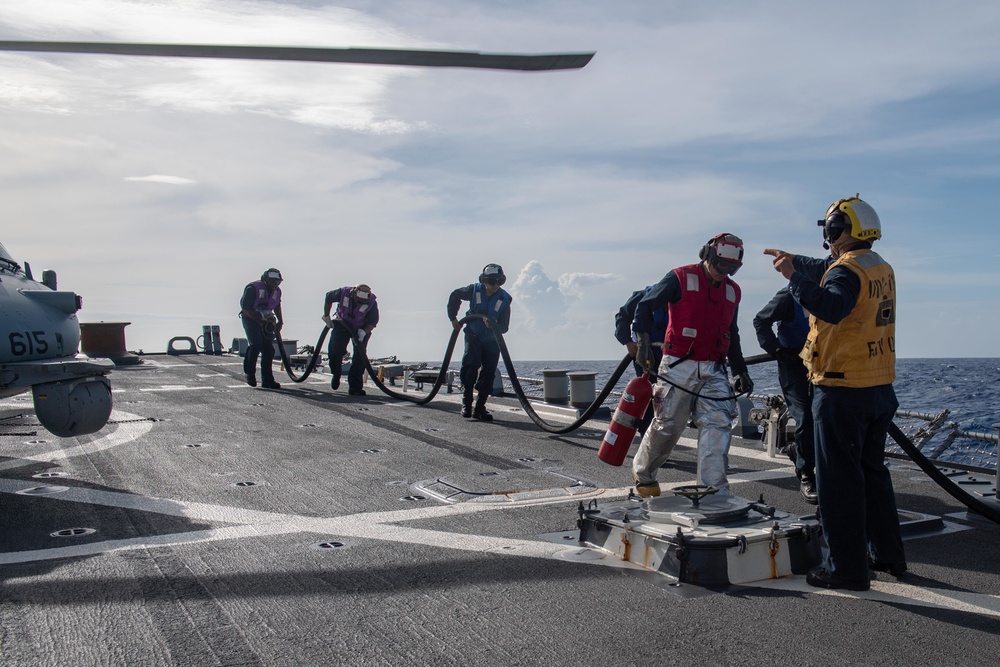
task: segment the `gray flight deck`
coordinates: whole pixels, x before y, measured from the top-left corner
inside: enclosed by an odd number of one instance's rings
[[[93,436],[59,440],[36,424],[29,394],[0,401],[0,666],[384,665],[388,666],[633,665],[991,665],[1000,655],[1000,526],[970,514],[908,461],[892,464],[900,509],[942,518],[944,528],[915,534],[906,543],[911,574],[901,582],[881,573],[868,593],[814,590],[798,575],[711,591],[642,570],[577,543],[577,505],[628,504],[630,458],[622,468],[609,467],[596,457],[607,419],[559,437],[540,430],[510,398],[490,403],[497,421],[490,424],[461,419],[456,395],[443,393],[426,407],[389,398],[370,385],[364,398],[330,390],[328,375],[318,374],[297,385],[279,372],[280,392],[246,387],[238,356],[146,355],[141,363],[111,373],[115,404],[110,425]],[[734,439],[730,475],[734,493],[803,516],[815,511],[801,500],[788,460],[768,458],[760,441]],[[665,488],[695,483],[693,441],[686,437],[659,478]]]

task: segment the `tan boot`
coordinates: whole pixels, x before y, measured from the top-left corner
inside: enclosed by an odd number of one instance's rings
[[[644,483],[640,483],[633,470],[632,475],[634,483],[635,489],[639,496],[646,498],[659,496],[661,492],[658,482]]]

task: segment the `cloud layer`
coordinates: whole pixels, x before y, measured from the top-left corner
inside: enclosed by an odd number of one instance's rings
[[[487,261],[505,265],[516,301],[509,346],[519,359],[618,358],[621,350],[611,336],[613,314],[633,290],[655,282],[674,266],[693,262],[704,241],[723,230],[737,234],[747,243],[741,316],[748,354],[753,354],[751,317],[782,284],[761,249],[772,246],[809,254],[823,253],[815,221],[833,199],[858,192],[878,210],[886,232],[878,248],[895,265],[900,290],[898,349],[903,356],[994,356],[991,332],[999,325],[986,223],[994,214],[1000,125],[993,114],[1000,90],[1000,5],[963,2],[944,12],[933,2],[838,3],[836,8],[806,3],[621,3],[421,1],[342,2],[51,0],[6,0],[0,7],[0,39],[26,39],[453,48],[500,52],[598,51],[592,63],[579,72],[529,73],[0,53],[0,183],[6,212],[2,242],[16,259],[58,269],[62,286],[84,295],[83,320],[129,320],[129,347],[163,351],[169,338],[220,323],[225,337],[242,335],[235,310],[243,286],[270,265],[284,271],[288,333],[306,341],[319,334],[323,293],[332,287],[365,281],[378,294],[385,311],[372,351],[427,361],[439,356],[449,333],[443,307],[452,288],[474,281]]]

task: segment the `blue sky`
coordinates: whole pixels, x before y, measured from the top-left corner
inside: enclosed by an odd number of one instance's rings
[[[387,1],[329,2],[6,0],[0,7],[0,39],[445,48],[497,52],[597,51],[591,65],[574,72],[524,73],[337,65],[118,58],[102,56],[0,54],[0,190],[5,212],[1,241],[16,259],[59,272],[60,287],[83,295],[82,321],[128,321],[128,348],[162,352],[174,335],[198,336],[203,324],[220,324],[224,341],[243,335],[236,313],[243,286],[271,265],[284,272],[286,336],[313,343],[321,330],[322,299],[327,289],[365,281],[379,297],[383,315],[370,352],[410,360],[439,360],[451,331],[443,313],[450,290],[474,281],[485,263],[502,263],[515,301],[508,346],[519,359],[617,359],[623,352],[612,337],[613,315],[633,290],[657,281],[671,268],[694,261],[703,242],[721,230],[738,234],[747,245],[740,323],[747,355],[758,353],[751,320],[783,282],[761,250],[768,246],[817,256],[823,253],[817,220],[832,200],[858,192],[880,215],[885,236],[875,247],[895,266],[899,291],[897,350],[902,357],[993,357],[998,324],[995,215],[1000,191],[1000,5],[989,2],[562,2]]]

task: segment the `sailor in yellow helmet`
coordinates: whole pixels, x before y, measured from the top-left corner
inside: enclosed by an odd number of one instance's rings
[[[793,296],[810,315],[810,331],[801,355],[807,367],[814,394],[812,404],[816,453],[816,479],[819,508],[825,540],[822,565],[808,574],[807,583],[817,587],[868,591],[870,584],[869,568],[902,577],[907,570],[891,478],[883,459],[888,427],[898,406],[892,383],[895,377],[895,330],[896,308],[895,276],[891,266],[870,248],[881,236],[880,219],[872,207],[857,196],[834,201],[818,224],[823,227],[824,244],[831,256],[821,259],[792,254],[776,249],[764,249],[764,253],[773,257],[774,268],[787,279]]]

